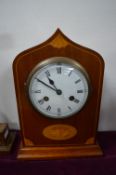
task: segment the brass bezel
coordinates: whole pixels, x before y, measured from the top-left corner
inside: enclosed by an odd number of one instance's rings
[[[51,117],[48,115],[46,115],[42,113],[42,112],[38,110],[32,102],[30,98],[29,91],[29,86],[31,79],[36,72],[40,69],[41,69],[49,64],[62,64],[62,63],[71,65],[72,66],[76,69],[78,69],[84,76],[87,82],[88,88],[88,95],[85,103],[83,107],[78,111],[77,112],[77,113],[84,107],[87,102],[90,95],[90,94],[92,87],[91,85],[89,76],[87,72],[82,65],[77,62],[78,61],[73,60],[70,58],[58,56],[59,57],[51,57],[43,61],[38,63],[32,70],[29,75],[27,80],[25,84],[26,85],[26,89],[28,96],[29,100],[34,108],[39,112],[44,115],[44,116],[49,117],[53,119],[58,119],[56,118]],[[76,113],[69,115],[68,115],[65,117],[59,118],[62,119],[63,119],[71,116],[75,114]]]

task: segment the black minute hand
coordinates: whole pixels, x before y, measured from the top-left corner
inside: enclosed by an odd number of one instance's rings
[[[35,78],[36,80],[44,85],[49,88],[55,91],[56,93],[56,89],[55,89],[44,82],[37,78]]]

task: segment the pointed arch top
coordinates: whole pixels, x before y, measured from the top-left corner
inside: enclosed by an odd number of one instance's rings
[[[92,54],[92,57],[96,57],[96,59],[99,63],[104,65],[104,61],[101,55],[97,52],[91,49],[74,42],[65,35],[60,28],[57,28],[55,32],[49,37],[51,38],[49,38],[42,43],[38,44],[38,45],[23,51],[23,52],[20,53],[15,59],[13,64],[15,64],[15,62],[17,59],[21,59],[21,56],[28,55],[26,54],[31,54],[35,52],[41,52],[41,49],[46,47],[50,49],[51,51],[49,52],[52,52],[52,48],[58,50],[59,54],[61,49],[62,51],[64,48],[65,52],[66,52],[70,50],[72,51],[70,52],[76,52],[74,51],[78,52],[77,55],[81,55],[79,57],[84,54],[84,55],[86,54],[91,56]],[[56,54],[55,56],[57,56]],[[63,56],[62,54],[61,56]],[[67,54],[66,56],[68,56]]]

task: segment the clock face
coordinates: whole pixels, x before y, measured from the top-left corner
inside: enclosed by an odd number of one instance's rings
[[[29,98],[32,104],[37,110],[39,112],[51,118],[58,119],[65,118],[73,115],[74,114],[79,112],[85,104],[88,98],[90,91],[90,84],[89,84],[87,72],[76,62],[68,58],[63,58],[60,57],[56,58],[51,58],[37,65],[32,71],[27,81],[27,86],[28,90]]]

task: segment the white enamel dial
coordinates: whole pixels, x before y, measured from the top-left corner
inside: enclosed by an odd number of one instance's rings
[[[70,116],[80,111],[87,101],[90,90],[88,82],[88,78],[87,74],[83,68],[78,64],[75,62],[69,61],[71,60],[67,58],[63,58],[59,57],[60,58],[52,58],[48,60],[45,62],[41,63],[34,69],[29,77],[28,82],[28,86],[29,98],[33,106],[40,112],[46,116],[57,119],[65,118]]]

